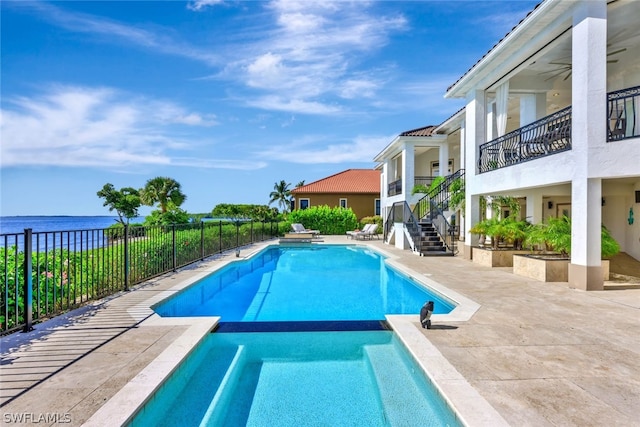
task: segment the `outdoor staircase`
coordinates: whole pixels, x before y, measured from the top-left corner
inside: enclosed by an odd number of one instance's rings
[[[447,249],[445,245],[432,223],[428,222],[419,222],[420,232],[420,238],[416,250],[423,256],[450,255],[447,251]]]

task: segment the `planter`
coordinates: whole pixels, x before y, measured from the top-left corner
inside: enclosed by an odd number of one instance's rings
[[[569,258],[551,254],[545,255],[536,255],[527,254],[523,255],[516,255],[513,259],[513,273],[544,282],[568,282],[568,266],[570,262]],[[609,280],[609,260],[602,260],[602,266],[603,280]]]
[[[527,250],[501,249],[493,249],[473,247],[472,250],[472,262],[488,267],[513,267],[513,256],[517,254],[527,254],[531,252]]]

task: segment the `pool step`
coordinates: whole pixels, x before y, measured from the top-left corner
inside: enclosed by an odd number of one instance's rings
[[[273,275],[273,272],[269,272],[263,274],[259,287],[250,305],[247,309],[241,321],[258,321],[259,315],[270,289]]]
[[[242,371],[246,352],[244,345],[240,345],[221,382],[216,393],[202,419],[200,426],[202,427],[210,425],[219,425],[226,414],[227,407],[235,389],[235,384],[238,380]]]
[[[438,425],[437,416],[428,404],[426,396],[418,386],[414,378],[413,374],[399,358],[400,356],[392,345],[370,345],[363,348],[369,362],[380,392],[380,396],[387,421],[390,425],[415,425],[416,420],[421,420],[420,425]],[[419,371],[415,375],[422,375]]]
[[[366,366],[361,358],[351,360],[324,360],[308,361],[264,360],[253,398],[251,410],[244,425],[248,427],[318,425],[354,425],[375,427],[384,425],[383,418],[367,383],[370,383]]]

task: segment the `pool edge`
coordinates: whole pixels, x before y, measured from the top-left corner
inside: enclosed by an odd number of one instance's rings
[[[484,426],[491,427],[510,426],[507,422],[499,413],[453,366],[419,329],[417,324],[419,320],[416,316],[408,315],[386,315],[387,321],[406,349],[422,370],[427,378],[446,402],[461,423],[466,426]]]
[[[104,426],[123,425],[131,421],[138,412],[204,338],[209,333],[214,330],[221,318],[215,316],[201,317],[161,317],[154,313],[139,326],[185,325],[190,327],[111,398],[82,425],[85,426]],[[504,420],[455,369],[412,322],[418,320],[417,315],[386,315],[387,321],[400,340],[445,401],[449,404],[460,421],[467,426],[485,425],[490,426],[508,425]],[[384,256],[394,268],[455,303],[457,307],[448,314],[433,314],[432,319],[438,321],[468,321],[481,306],[469,299],[397,262],[397,257],[381,249],[358,243],[348,243],[345,245],[366,247]],[[201,273],[182,281],[137,305],[134,310],[148,310],[152,312],[155,305],[212,273],[234,262],[246,260],[276,244],[268,241],[254,248],[245,255],[204,269]],[[467,404],[469,399],[473,402],[470,410],[460,410]],[[438,367],[428,366],[426,358],[430,364],[437,359]],[[442,372],[456,372],[450,378]],[[334,244],[322,242],[326,245]]]

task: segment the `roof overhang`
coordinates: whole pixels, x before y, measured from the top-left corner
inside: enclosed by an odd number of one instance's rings
[[[382,162],[386,159],[394,157],[399,154],[407,143],[413,145],[438,146],[444,142],[446,142],[447,136],[442,134],[435,134],[428,136],[398,136],[377,155],[373,158],[374,162]]]
[[[444,98],[466,98],[469,92],[476,89],[481,89],[485,90],[498,85],[525,68],[555,40],[563,36],[572,25],[572,19],[569,11],[576,6],[575,2],[559,0],[545,0],[534,9],[510,32],[450,87],[445,92]]]

